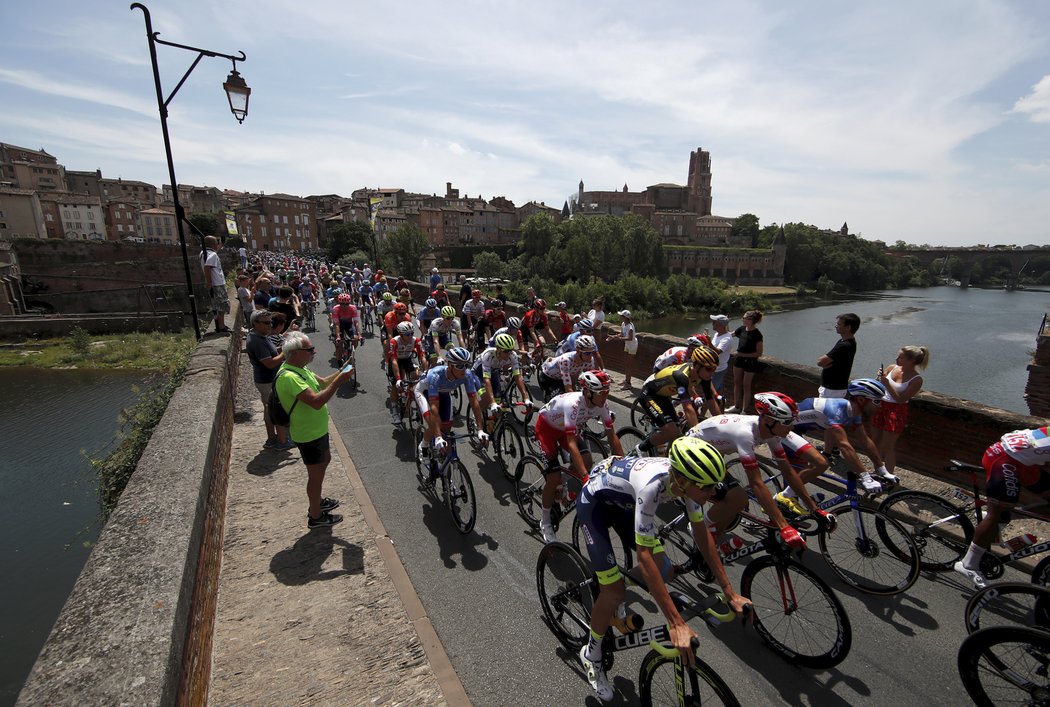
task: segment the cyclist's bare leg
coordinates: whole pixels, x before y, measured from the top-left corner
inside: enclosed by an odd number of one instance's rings
[[[724,498],[713,502],[705,515],[709,528],[717,540],[723,533],[725,528],[731,526],[738,515],[748,507],[748,495],[745,489],[739,486],[735,486],[728,490]]]

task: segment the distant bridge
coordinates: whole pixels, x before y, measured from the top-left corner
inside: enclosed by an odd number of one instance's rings
[[[938,261],[942,262],[947,258],[956,258],[967,272],[954,274],[961,282],[963,287],[968,286],[970,266],[979,261],[993,261],[997,263],[1008,263],[1011,274],[1006,286],[1014,285],[1019,272],[1028,260],[1037,257],[1050,257],[1050,247],[1020,249],[1015,248],[958,247],[958,248],[945,247],[946,248],[911,249],[900,251],[891,251],[889,255],[917,258],[919,262],[927,266]]]

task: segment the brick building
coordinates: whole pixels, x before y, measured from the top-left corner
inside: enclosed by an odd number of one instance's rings
[[[42,206],[36,192],[31,190],[0,186],[0,239],[19,238],[47,238]]]
[[[316,204],[311,200],[285,194],[260,195],[247,205],[234,209],[238,230],[248,247],[255,250],[279,250],[318,251],[318,220]]]
[[[169,245],[179,244],[174,208],[155,207],[138,210],[138,227],[139,237],[143,238],[146,243]]]
[[[48,237],[57,237],[75,240],[90,240],[94,241],[107,240],[107,231],[102,201],[98,196],[76,195],[63,192],[38,192]]]

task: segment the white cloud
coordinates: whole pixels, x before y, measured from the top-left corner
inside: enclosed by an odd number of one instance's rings
[[[1033,86],[1031,93],[1017,100],[1012,112],[1026,114],[1033,123],[1050,123],[1050,74],[1042,78],[1038,83]]]

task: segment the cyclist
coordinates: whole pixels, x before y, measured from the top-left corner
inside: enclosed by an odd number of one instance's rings
[[[486,333],[490,331],[494,335],[497,330],[506,325],[506,316],[503,302],[497,298],[490,301],[489,308],[485,310],[484,316],[476,328],[480,327],[480,332],[478,335],[479,341],[486,341]]]
[[[581,392],[564,393],[552,398],[539,412],[533,429],[546,462],[544,472],[545,482],[541,504],[541,531],[545,544],[557,540],[551,519],[551,508],[556,498],[561,481],[558,450],[564,450],[578,479],[585,480],[592,463],[591,452],[581,434],[590,418],[602,421],[613,455],[624,456],[621,443],[613,428],[614,419],[608,405],[611,378],[602,370],[588,370],[580,374],[576,382]]]
[[[472,369],[475,375],[481,380],[483,388],[481,402],[481,408],[488,411],[489,419],[495,418],[499,411],[499,406],[495,401],[502,395],[501,372],[509,371],[513,382],[518,388],[524,402],[530,411],[533,405],[521,375],[520,363],[516,351],[516,342],[509,334],[498,334],[494,339],[494,345],[486,349],[477,357]]]
[[[559,345],[556,354],[566,353],[572,351],[576,339],[583,335],[592,335],[593,329],[593,322],[589,319],[583,318],[573,326],[573,331]]]
[[[494,332],[492,337],[487,342],[488,346],[492,346],[496,335],[504,333],[510,335],[515,339],[519,353],[524,356],[526,354],[525,347],[525,342],[522,332],[522,320],[514,315],[506,318],[506,324]]]
[[[448,444],[442,435],[450,432],[453,422],[453,414],[450,392],[457,387],[463,385],[477,424],[476,439],[483,444],[489,440],[484,428],[484,423],[476,393],[480,383],[469,368],[469,352],[461,347],[453,347],[445,352],[445,363],[431,368],[419,381],[414,388],[416,404],[421,413],[425,427],[423,438],[417,451],[422,459],[428,455],[431,444],[436,451],[441,452]]]
[[[421,335],[427,335],[430,326],[433,321],[441,316],[441,311],[437,304],[436,300],[432,298],[427,298],[423,306],[417,314],[417,321]]]
[[[344,337],[353,342],[358,342],[362,341],[361,332],[361,323],[358,310],[352,303],[350,294],[344,293],[338,296],[337,300],[338,304],[333,308],[331,316],[335,335],[335,346],[336,360],[343,362],[343,343]]]
[[[400,290],[394,290],[398,292],[397,302],[398,301],[405,304],[411,314],[415,314],[415,306],[410,291],[407,287]]]
[[[541,388],[548,397],[561,393],[569,393],[574,391],[573,384],[578,381],[578,376],[586,370],[599,369],[595,364],[594,356],[596,348],[596,344],[592,336],[583,336],[576,340],[574,351],[556,356],[543,362],[538,379]]]
[[[755,394],[755,408],[759,415],[723,415],[705,420],[687,432],[687,436],[700,438],[711,444],[723,454],[736,453],[747,475],[752,492],[770,519],[776,524],[785,543],[796,549],[805,549],[805,542],[794,527],[788,524],[768,488],[763,482],[755,451],[756,445],[765,444],[772,454],[785,479],[810,510],[806,510],[795,500],[791,500],[793,514],[804,515],[811,511],[825,519],[829,517],[810,496],[794,467],[790,464],[782,443],[785,436],[794,438],[799,455],[828,466],[814,448],[800,436],[791,431],[798,413],[798,407],[790,397],[778,392]],[[717,528],[725,528],[727,522],[734,518],[733,509],[717,504],[711,511],[712,521],[709,525],[717,537]],[[734,511],[742,510],[744,506],[737,506]]]
[[[882,461],[876,446],[867,433],[863,424],[864,414],[880,404],[886,392],[884,386],[876,380],[868,378],[860,378],[848,382],[846,398],[809,398],[798,402],[799,415],[793,430],[801,434],[815,434],[819,431],[841,453],[851,472],[859,476],[862,493],[872,495],[884,490],[880,481],[892,485],[899,483],[899,478],[889,473]],[[799,473],[803,482],[810,483],[824,470],[811,466]],[[857,452],[858,446],[870,459],[875,469],[874,473],[879,479],[873,478],[863,465]],[[789,455],[795,452],[794,445],[788,444],[787,451]]]
[[[721,414],[710,381],[718,362],[718,354],[709,348],[701,346],[691,352],[689,362],[668,367],[648,377],[642,386],[640,395],[646,416],[659,430],[641,445],[641,451],[652,455],[657,447],[678,437],[682,432],[678,424],[678,416],[674,408],[675,402],[672,396],[677,395],[686,419],[686,429],[693,429],[699,422],[698,412],[706,405],[712,408],[712,414]],[[698,387],[705,395],[699,394]]]
[[[400,416],[396,406],[398,391],[417,381],[416,366],[412,359],[414,354],[419,361],[419,367],[424,374],[428,368],[428,363],[419,339],[414,336],[414,330],[411,322],[403,321],[398,324],[396,329],[398,335],[392,338],[386,352],[386,356],[388,363],[388,377],[390,381],[390,390],[389,405],[391,414],[395,424],[400,423]]]
[[[358,286],[356,291],[359,304],[364,309],[374,307],[375,303],[373,288],[370,283],[362,280]]]
[[[527,335],[527,339],[533,343],[535,347],[541,348],[546,343],[552,343],[556,340],[549,324],[545,300],[537,297],[534,304],[534,308],[528,311],[523,318],[523,332]]]
[[[724,460],[714,447],[698,438],[680,437],[671,444],[668,458],[633,457],[604,459],[595,466],[578,499],[576,510],[593,568],[602,589],[592,608],[589,641],[578,653],[587,678],[599,699],[609,701],[614,695],[602,664],[602,640],[625,597],[625,581],[618,567],[610,539],[610,531],[615,531],[627,547],[635,549],[636,565],[630,574],[642,579],[669,624],[671,641],[688,665],[694,658],[690,643],[696,635],[676,609],[665,584],[673,575],[673,568],[654,532],[654,518],[660,501],[674,497],[684,501],[694,540],[734,611],[740,614],[750,602],[734,591],[711,535],[705,528],[702,505],[712,499],[725,476]]]
[[[407,306],[401,302],[395,302],[393,306],[393,310],[385,315],[383,325],[387,339],[391,338],[396,335],[397,329],[397,325],[402,322],[407,322],[411,323],[411,316],[408,312]]]
[[[377,296],[381,296],[389,291],[393,298],[395,293],[390,292],[385,276],[379,276],[373,286],[373,293]]]
[[[687,346],[680,346],[672,347],[665,351],[656,358],[653,367],[653,373],[657,373],[667,367],[687,362],[693,350],[705,344],[703,335],[691,335],[687,340]]]
[[[431,338],[436,334],[438,347],[442,349],[447,348],[454,336],[458,347],[465,348],[465,342],[455,308],[450,305],[446,305],[440,310],[441,318],[433,322],[430,329]],[[432,356],[436,356],[437,348],[432,348]]]
[[[982,461],[986,474],[986,495],[988,502],[984,518],[977,524],[972,541],[964,558],[954,564],[954,569],[968,578],[979,588],[984,588],[986,579],[980,571],[980,560],[996,536],[999,525],[1010,521],[1009,511],[1018,503],[1022,487],[1046,499],[1050,497],[1050,428],[1045,427],[1009,432],[985,450]]]
[[[462,313],[466,318],[467,329],[475,336],[477,341],[483,341],[484,330],[479,325],[485,314],[486,308],[485,304],[481,297],[483,293],[478,289],[471,290],[471,297],[463,304]],[[478,337],[479,331],[482,336]]]
[[[441,307],[450,305],[449,295],[445,287],[444,283],[439,283],[431,293],[431,297],[435,299]]]
[[[385,316],[393,310],[395,304],[393,294],[389,292],[380,293],[376,293],[377,301],[377,314],[380,319],[385,319]]]

